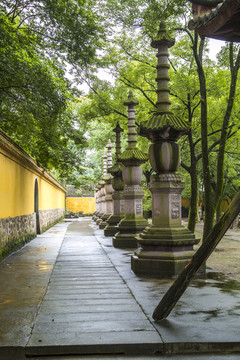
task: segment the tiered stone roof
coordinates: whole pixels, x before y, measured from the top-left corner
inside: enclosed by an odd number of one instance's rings
[[[146,137],[153,142],[159,138],[171,141],[175,141],[179,139],[183,135],[189,132],[191,128],[190,124],[172,113],[161,114],[156,112],[148,121],[142,122],[139,131],[139,135]]]

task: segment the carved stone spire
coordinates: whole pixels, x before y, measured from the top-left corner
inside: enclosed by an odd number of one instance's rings
[[[103,177],[104,179],[107,175],[107,167],[108,169],[107,162],[107,155],[105,154],[102,156],[103,160]]]
[[[114,133],[115,131],[116,137],[115,147],[116,151],[116,163],[118,163],[118,157],[121,153],[121,132],[123,132],[123,130],[120,126],[118,122],[116,126],[113,130]]]
[[[135,120],[135,106],[139,104],[139,102],[135,99],[134,99],[132,90],[129,91],[128,100],[124,102],[124,105],[128,107],[128,149],[135,149],[137,146],[137,136]]]
[[[170,67],[168,59],[169,55],[168,48],[174,46],[175,40],[170,37],[167,32],[165,24],[162,21],[156,38],[152,41],[151,46],[158,49],[157,57],[158,61],[156,68],[157,68],[157,79],[156,77],[157,85],[157,94],[158,98],[156,104],[158,113],[170,113],[170,107],[171,103],[169,99],[169,93],[170,91],[168,83],[170,79],[168,75],[168,71]]]
[[[128,146],[126,150],[121,154],[119,156],[119,161],[124,165],[140,165],[147,161],[148,159],[148,155],[144,153],[137,148],[137,136],[135,120],[135,107],[138,103],[138,102],[133,96],[132,90],[130,90],[129,93],[128,99],[124,103],[124,105],[128,107]]]
[[[169,80],[168,73],[169,67],[169,54],[168,49],[174,45],[175,41],[168,33],[166,30],[165,24],[161,22],[157,37],[152,41],[151,46],[158,49],[157,57],[158,61],[156,68],[157,68],[157,75],[156,79],[157,83],[157,100],[156,105],[157,109],[152,117],[147,121],[141,123],[139,131],[139,135],[146,137],[155,143],[161,139],[168,141],[176,141],[183,135],[190,131],[190,124],[183,120],[178,116],[174,115],[170,110],[171,103],[169,99],[169,92],[170,92],[168,84]]]
[[[107,149],[107,169],[109,169],[112,165],[112,147],[113,147],[111,142],[110,140],[110,138],[106,147]]]

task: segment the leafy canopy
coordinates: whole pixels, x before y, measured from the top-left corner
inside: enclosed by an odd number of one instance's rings
[[[63,176],[67,176],[79,162],[80,154],[85,143],[84,134],[76,125],[76,120],[69,106],[76,91],[65,77],[67,67],[71,64],[83,70],[87,65],[95,61],[96,51],[101,45],[103,34],[99,16],[94,13],[94,1],[68,1],[48,0],[36,1],[18,0],[14,1],[4,0],[0,4],[0,127],[36,159],[39,164],[49,169],[55,168]]]

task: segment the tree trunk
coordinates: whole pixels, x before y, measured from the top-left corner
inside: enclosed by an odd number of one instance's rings
[[[198,43],[198,36],[195,31],[195,40],[193,48],[194,52],[195,61],[196,61],[199,80],[200,87],[201,105],[201,135],[202,155],[203,177],[205,204],[205,217],[203,233],[203,241],[211,231],[213,227],[213,221],[214,217],[212,196],[211,181],[210,171],[209,167],[208,146],[208,142],[207,109],[207,99],[206,82],[204,70],[202,66],[202,61],[201,56],[199,56],[197,47]],[[202,49],[203,43],[200,44],[200,49]],[[200,41],[203,42],[203,40]]]
[[[195,155],[194,142],[193,144],[192,134],[190,133],[188,137],[189,141],[190,150],[191,158],[191,166],[190,170],[191,182],[191,190],[190,209],[188,221],[188,229],[193,233],[195,232],[195,228],[198,217],[198,188],[197,167],[197,161]]]
[[[215,195],[215,199],[214,203],[216,204],[215,209],[218,209],[218,213],[220,211],[224,182],[224,162],[226,145],[228,132],[229,123],[231,115],[235,97],[237,80],[238,76],[238,72],[240,64],[240,49],[239,49],[237,57],[234,65],[233,62],[233,44],[231,43],[229,48],[230,58],[231,80],[229,95],[227,107],[225,115],[223,121],[221,134],[219,146],[217,166],[217,183]]]

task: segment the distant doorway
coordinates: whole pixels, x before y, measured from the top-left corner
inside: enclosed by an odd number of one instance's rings
[[[36,214],[36,230],[37,234],[40,234],[40,227],[39,210],[39,198],[38,181],[36,177],[35,181],[34,192],[34,211]]]

